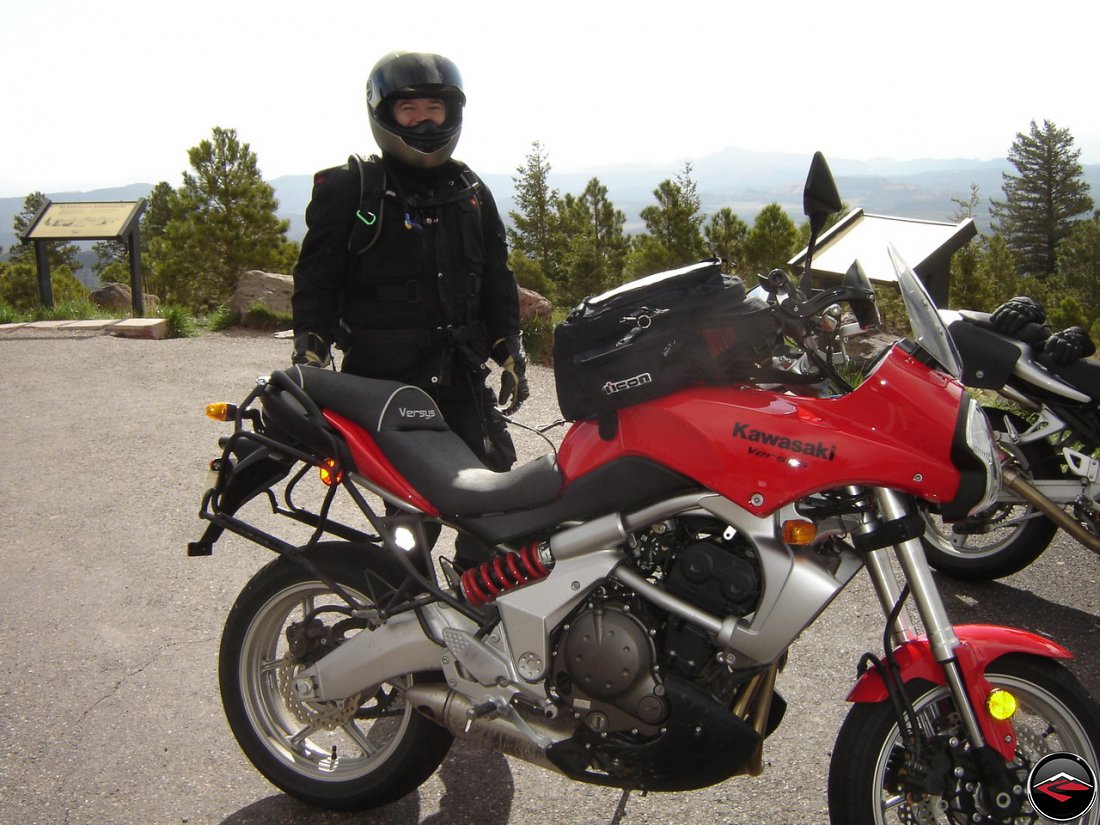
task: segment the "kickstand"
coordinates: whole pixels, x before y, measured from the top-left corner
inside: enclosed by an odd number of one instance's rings
[[[624,788],[618,804],[616,808],[615,813],[609,825],[620,825],[626,813],[626,807],[630,792],[630,788]]]

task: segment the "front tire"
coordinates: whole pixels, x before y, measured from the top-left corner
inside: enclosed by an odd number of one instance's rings
[[[373,694],[347,698],[343,703],[304,702],[293,693],[293,674],[302,667],[291,658],[285,629],[311,612],[330,628],[348,616],[337,612],[316,612],[322,606],[348,604],[302,565],[282,557],[259,571],[241,592],[228,617],[222,637],[219,659],[220,690],[227,720],[242,750],[260,773],[283,791],[311,804],[342,810],[375,807],[397,800],[414,790],[436,770],[450,747],[452,735],[404,704],[404,690],[414,682],[411,674],[391,684],[384,684]],[[308,558],[361,603],[372,604],[397,587],[403,577],[376,548],[346,543],[319,544]]]
[[[1027,502],[999,502],[957,524],[945,523],[932,513],[921,508],[927,529],[921,540],[929,563],[939,571],[960,579],[987,580],[1005,577],[1026,568],[1047,548],[1057,531],[1057,526]],[[1059,477],[1059,455],[1047,440],[1012,445],[1006,441],[1001,444],[1009,455],[1011,466],[1026,479]],[[983,409],[997,433],[1008,432],[1008,421],[1018,433],[1030,426],[1025,420],[1004,410],[987,407]]]
[[[958,795],[936,797],[907,794],[899,782],[897,770],[903,755],[903,743],[891,701],[855,705],[850,711],[838,735],[830,764],[829,787],[830,818],[834,825],[886,825],[892,823],[972,821],[974,815],[986,816],[978,788],[967,792],[963,780],[947,779]],[[994,662],[985,674],[991,685],[1010,691],[1020,704],[1013,720],[1018,744],[1012,770],[1019,776],[1019,785],[1026,789],[1028,771],[1043,755],[1061,751],[1074,752],[1096,767],[1100,745],[1100,708],[1074,676],[1056,661],[1022,654],[1010,654]],[[947,688],[916,679],[905,686],[922,730],[929,734],[958,737],[967,748],[959,716]],[[1027,801],[1024,790],[1023,807],[1015,822],[1032,823],[1040,820]],[[1080,822],[1096,825],[1100,820],[1100,806],[1095,805]]]

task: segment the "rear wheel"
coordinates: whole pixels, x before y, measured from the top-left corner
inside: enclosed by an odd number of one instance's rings
[[[445,756],[452,741],[450,733],[414,711],[404,702],[404,692],[413,682],[411,674],[375,690],[334,702],[305,702],[293,692],[294,674],[305,665],[291,651],[286,629],[308,617],[319,619],[337,641],[358,632],[346,613],[323,610],[328,606],[343,608],[348,604],[300,564],[280,558],[261,570],[242,591],[228,617],[222,637],[219,662],[220,691],[228,722],[245,755],[270,782],[288,793],[313,804],[340,809],[373,807],[391,802],[413,791],[434,772]],[[366,551],[362,546],[340,543],[320,545],[309,558],[360,603],[371,604],[393,590],[400,580],[376,550]]]
[[[955,753],[939,764],[948,792],[935,796],[915,791],[904,779],[905,749],[891,701],[853,706],[837,738],[830,767],[829,798],[831,822],[849,825],[886,825],[892,823],[1046,822],[1031,809],[1026,789],[1029,770],[1049,753],[1070,752],[1081,756],[1096,770],[1100,745],[1100,708],[1071,673],[1055,661],[1014,653],[995,661],[985,674],[991,685],[1011,692],[1019,707],[1012,719],[1017,738],[1016,759],[1010,764],[1020,808],[1014,819],[1001,820],[991,816],[979,783],[974,775],[962,723],[947,688],[918,680],[905,685],[925,736],[960,740]],[[1100,806],[1096,805],[1075,823],[1100,823]]]
[[[973,580],[986,580],[1004,577],[1027,567],[1047,548],[1057,531],[1056,525],[1026,502],[999,502],[961,522],[947,523],[929,511],[922,511],[927,527],[922,541],[929,563],[938,570],[958,578]],[[1059,473],[1059,455],[1047,440],[1022,444],[1001,443],[1010,458],[1011,466],[1026,479],[1058,477]],[[1023,419],[999,408],[984,408],[996,432],[1007,432],[1009,421],[1017,432],[1023,432],[1030,425]]]

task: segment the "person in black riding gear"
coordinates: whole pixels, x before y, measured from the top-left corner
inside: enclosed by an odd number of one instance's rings
[[[366,83],[369,120],[382,157],[363,160],[353,155],[347,164],[317,172],[306,216],[307,230],[293,276],[294,363],[327,367],[333,343],[344,351],[340,369],[360,376],[396,380],[422,387],[435,399],[448,424],[490,469],[501,471],[511,467],[517,455],[496,402],[514,412],[528,396],[515,277],[508,267],[504,228],[491,192],[471,170],[451,157],[460,134],[465,96],[457,67],[444,56],[422,53],[390,53],[377,62]],[[499,399],[485,384],[490,356],[503,368]]]
[[[465,96],[457,66],[437,54],[394,52],[383,57],[371,70],[367,85],[368,120],[382,156],[365,159],[353,155],[346,164],[317,172],[306,216],[307,229],[293,276],[294,364],[330,366],[332,344],[344,351],[340,370],[365,377],[395,380],[421,387],[434,398],[449,426],[490,470],[505,471],[517,460],[503,415],[514,413],[529,395],[519,319],[517,284],[508,266],[504,227],[491,192],[469,168],[451,157],[460,134]],[[502,367],[499,398],[486,384],[489,357]],[[468,566],[484,557],[484,551],[466,547],[459,538],[457,563]]]

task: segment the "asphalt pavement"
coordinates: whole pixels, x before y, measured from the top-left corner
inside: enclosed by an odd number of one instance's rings
[[[457,744],[439,771],[413,795],[378,811],[350,815],[316,810],[283,795],[252,769],[228,731],[216,688],[216,654],[222,623],[239,589],[272,554],[230,535],[209,558],[186,558],[185,546],[203,530],[197,514],[206,465],[226,427],[203,417],[206,402],[242,399],[257,378],[289,363],[289,342],[257,333],[206,333],[192,339],[132,340],[92,332],[0,331],[0,655],[7,674],[0,682],[0,822],[40,825],[193,825],[450,824],[504,825],[545,821],[629,825],[690,822],[789,825],[827,822],[825,787],[828,761],[860,654],[881,648],[882,616],[862,574],[796,643],[777,686],[789,703],[785,722],[766,743],[763,775],[735,778],[707,790],[678,794],[632,794],[576,783],[525,763]],[[963,585],[939,578],[953,620],[1016,625],[1050,635],[1078,654],[1071,666],[1095,696],[1100,696],[1100,668],[1095,661],[1100,635],[1100,558],[1061,537],[1031,568],[999,582]],[[533,398],[516,417],[532,427],[557,418],[551,372],[538,366],[531,369]],[[518,433],[521,454],[531,458],[547,449],[538,436]]]

